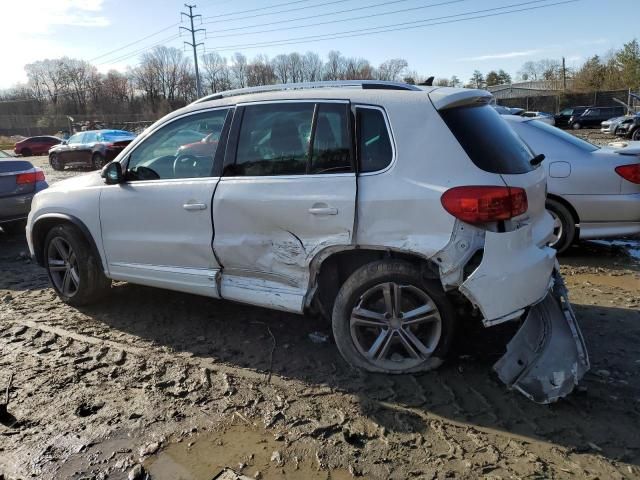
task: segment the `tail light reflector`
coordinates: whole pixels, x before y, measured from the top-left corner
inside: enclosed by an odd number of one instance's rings
[[[636,184],[640,184],[640,163],[633,164],[620,166],[615,168],[616,173],[625,179],[631,182]]]
[[[525,213],[528,208],[527,194],[524,189],[517,187],[491,186],[463,186],[447,190],[441,197],[441,202],[446,211],[455,217],[467,223],[484,223],[510,219]]]
[[[36,171],[16,175],[16,182],[18,185],[25,184],[33,184],[39,181],[44,181],[45,179],[44,173],[41,169]]]

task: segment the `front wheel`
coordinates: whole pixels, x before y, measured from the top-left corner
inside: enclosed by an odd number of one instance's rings
[[[632,140],[636,141],[640,141],[640,128],[639,126],[632,134]]]
[[[57,153],[52,153],[49,158],[49,162],[52,168],[57,171],[60,171],[64,169],[64,165]]]
[[[105,164],[105,160],[104,156],[99,153],[94,153],[92,157],[92,165],[94,169],[101,169]]]
[[[24,157],[29,157],[32,155],[32,151],[28,148],[25,148],[21,150],[21,155]]]
[[[570,247],[574,240],[576,232],[575,221],[570,211],[561,203],[552,199],[547,199],[546,204],[546,209],[551,215],[554,221],[553,237],[548,246],[556,249],[559,253],[563,253]]]
[[[103,273],[100,263],[100,259],[95,257],[88,242],[79,230],[71,225],[66,224],[56,226],[50,230],[45,240],[44,255],[46,269],[51,283],[56,293],[64,302],[74,306],[79,306],[97,301],[109,291],[111,282]]]
[[[581,124],[577,122],[576,122],[572,124],[572,129],[577,130],[581,129]]]
[[[338,349],[346,361],[353,366],[367,371],[400,374],[431,370],[441,365],[452,344],[455,327],[455,314],[439,283],[423,277],[419,268],[409,263],[395,260],[384,260],[368,264],[355,271],[342,286],[335,301],[332,318],[333,333]]]

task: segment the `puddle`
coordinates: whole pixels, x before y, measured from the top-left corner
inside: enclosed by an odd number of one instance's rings
[[[591,241],[591,243],[599,245],[614,247],[620,248],[636,261],[640,261],[640,240],[633,238],[635,239],[617,240],[613,240],[609,241],[605,240],[595,240]]]
[[[231,426],[215,433],[185,438],[181,443],[172,443],[144,464],[154,480],[210,480],[223,471],[225,467],[252,478],[257,477],[256,472],[260,472],[260,478],[266,480],[278,479],[341,480],[351,480],[352,476],[346,470],[319,470],[314,450],[305,450],[292,454],[291,447],[285,448],[284,442],[276,441],[271,433],[248,426]],[[282,460],[278,466],[278,456]]]

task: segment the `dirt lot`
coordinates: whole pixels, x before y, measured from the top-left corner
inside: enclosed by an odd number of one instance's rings
[[[330,327],[318,320],[172,292],[119,283],[105,302],[78,310],[64,305],[49,289],[45,272],[28,259],[25,240],[0,233],[0,388],[3,392],[13,374],[8,415],[0,422],[0,478],[96,478],[211,479],[226,466],[255,478],[343,479],[348,478],[584,478],[597,479],[640,478],[640,241],[582,243],[561,259],[562,269],[590,351],[592,367],[575,394],[551,406],[539,406],[506,389],[490,369],[502,352],[511,327],[484,329],[469,323],[464,326],[455,356],[437,372],[416,376],[377,376],[351,370],[341,359],[332,341],[314,343],[308,335],[316,331],[329,335]],[[50,182],[78,173],[45,170]]]

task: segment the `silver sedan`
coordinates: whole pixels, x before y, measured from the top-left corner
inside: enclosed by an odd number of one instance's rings
[[[555,219],[554,245],[561,253],[578,239],[598,239],[640,234],[640,142],[630,142],[622,148],[596,146],[557,128],[535,120],[514,116],[503,116],[514,130],[537,153],[546,155],[543,163],[548,175],[547,209]]]

